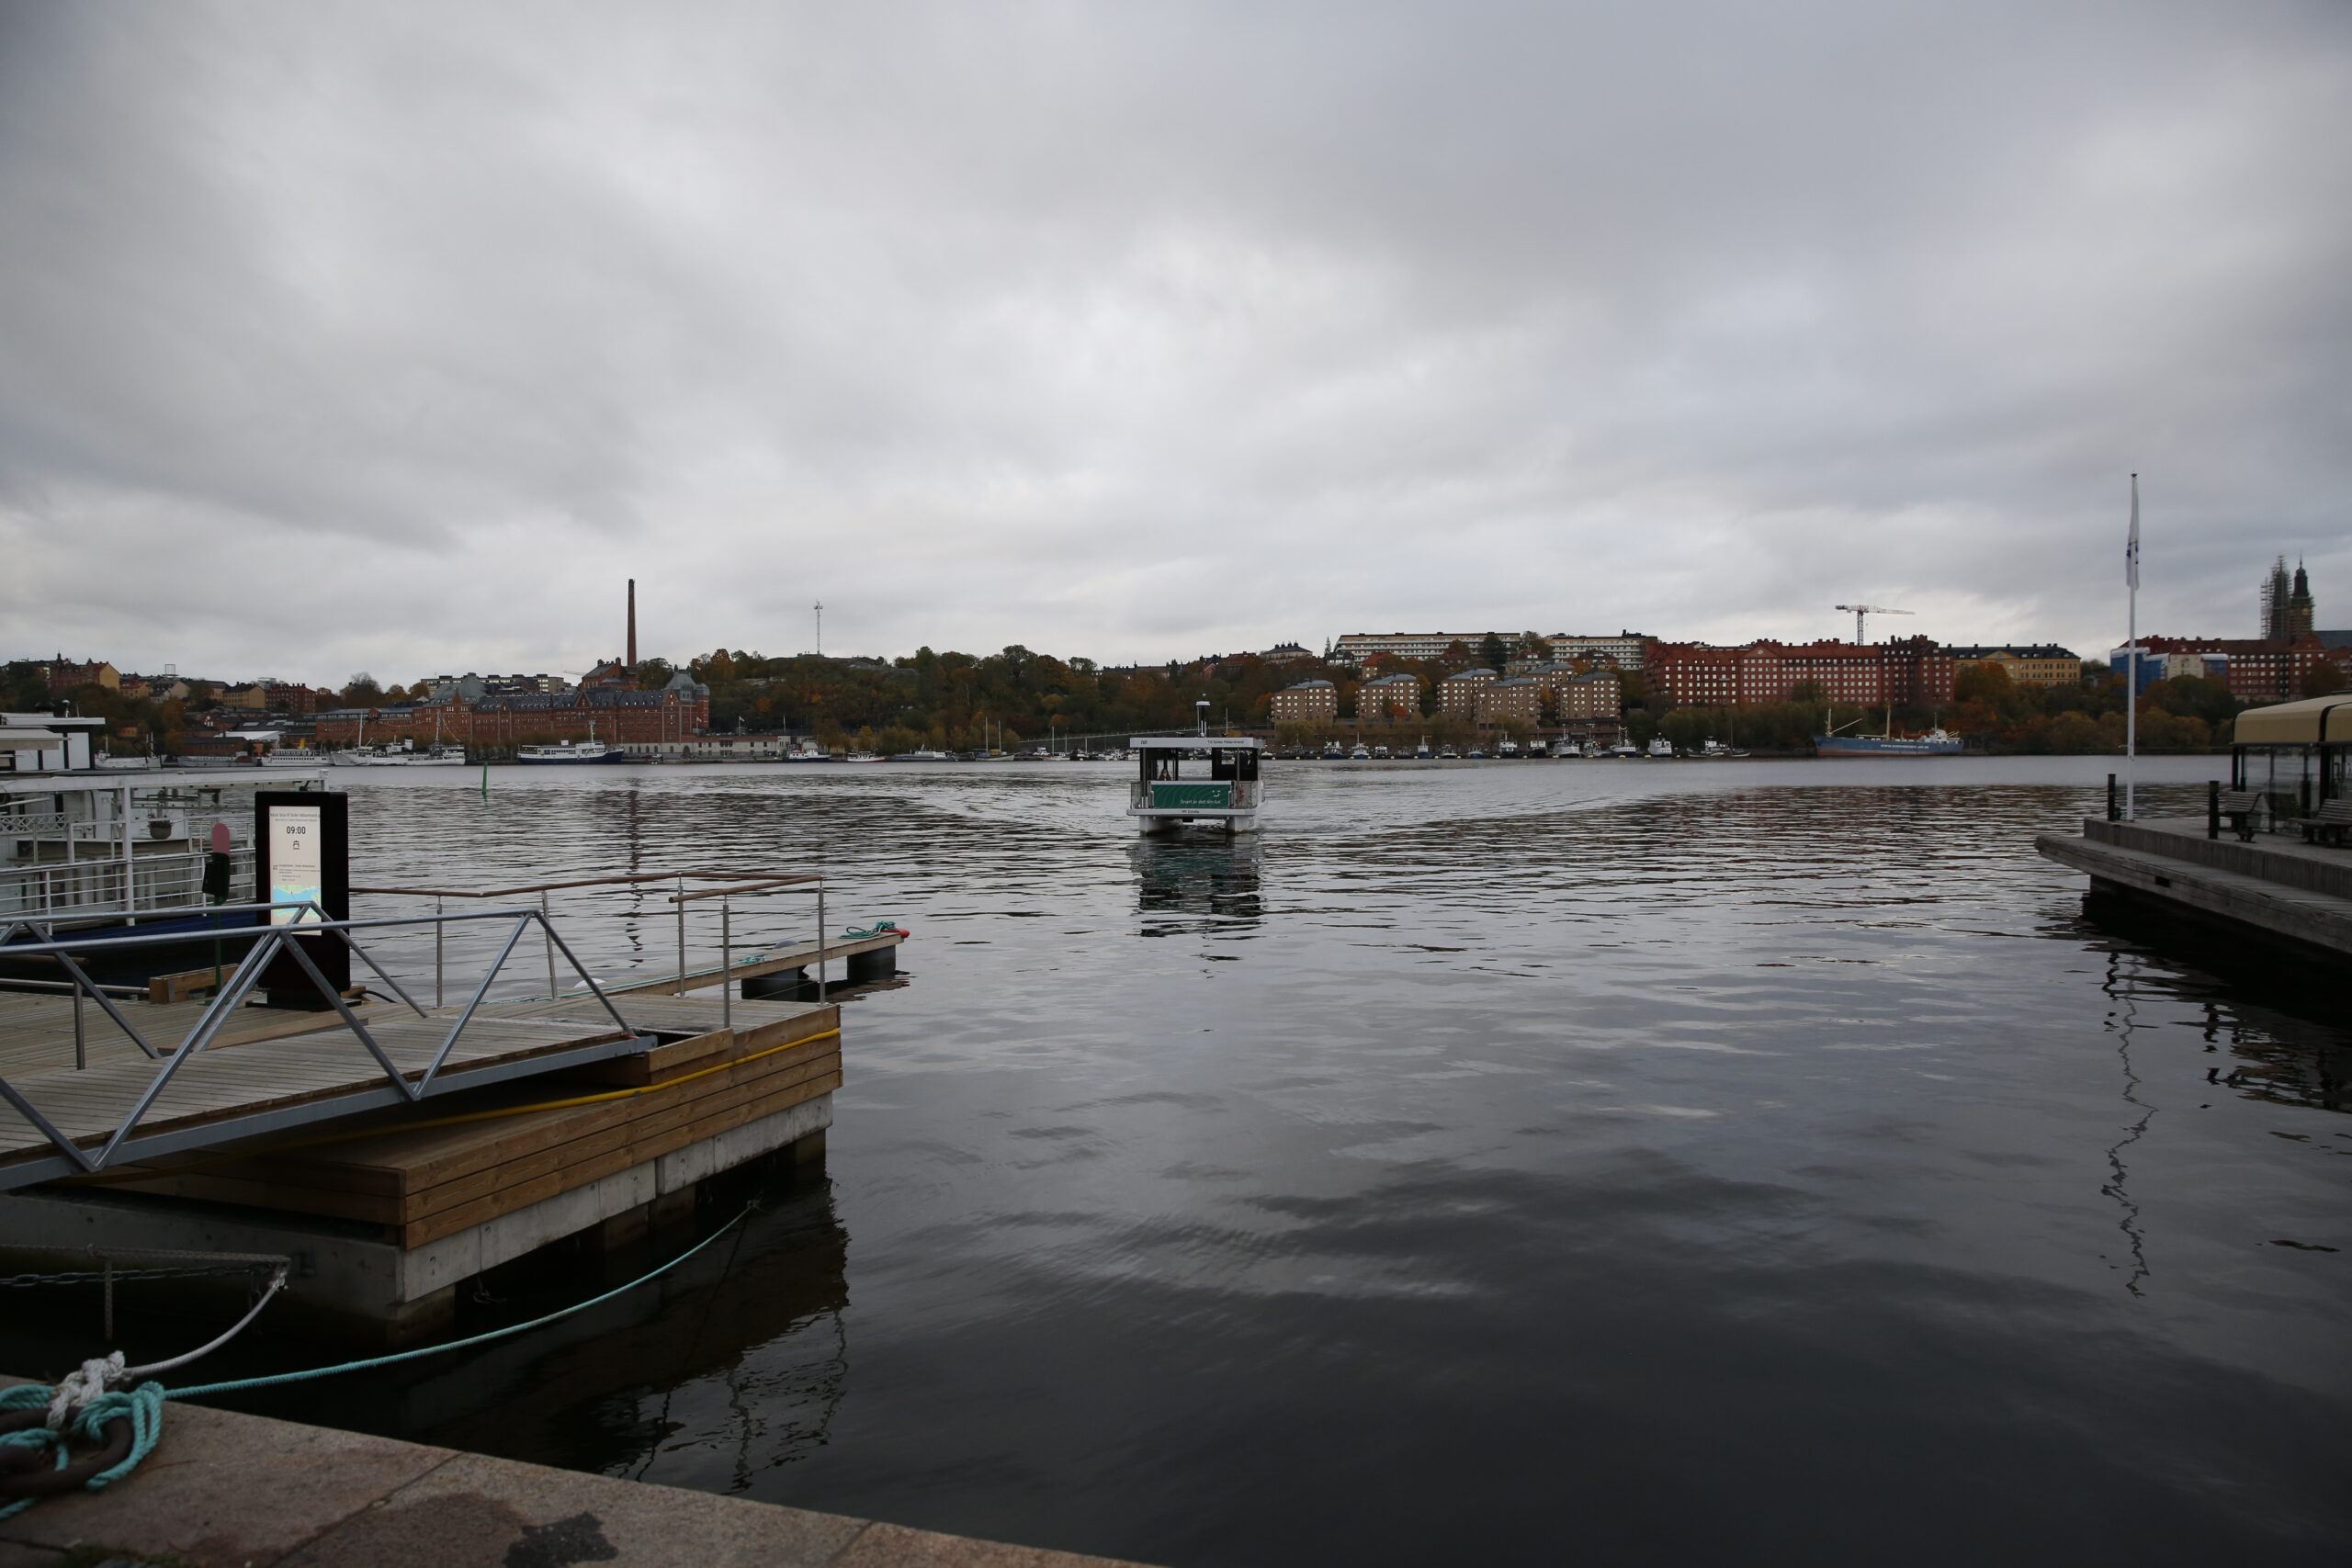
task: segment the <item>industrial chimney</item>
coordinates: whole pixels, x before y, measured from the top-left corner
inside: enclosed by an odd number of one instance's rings
[[[638,663],[638,647],[635,585],[634,578],[628,581],[628,597],[626,654],[626,667],[633,672]]]

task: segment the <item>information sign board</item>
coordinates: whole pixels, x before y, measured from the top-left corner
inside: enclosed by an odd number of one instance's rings
[[[1151,783],[1151,807],[1155,809],[1229,809],[1232,805],[1232,789],[1229,781],[1197,783],[1175,783],[1157,782]]]

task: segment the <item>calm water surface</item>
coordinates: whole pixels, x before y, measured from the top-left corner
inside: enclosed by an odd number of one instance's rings
[[[1176,1564],[1514,1562],[2341,1562],[2352,1437],[2345,1018],[2085,922],[2080,881],[2032,854],[2030,836],[2092,810],[2107,762],[2023,760],[1841,764],[1555,763],[1279,768],[1262,840],[1136,841],[1119,815],[1125,769],[1066,765],[493,773],[353,786],[359,879],[535,880],[565,869],[831,861],[836,924],[893,915],[913,929],[904,983],[847,1006],[845,1088],[823,1171],[776,1190],[749,1230],[638,1297],[459,1364],[284,1393],[267,1407],[548,1462],[956,1531]],[[664,964],[664,916],[581,919],[600,964]],[[2143,763],[2160,802],[2186,810],[2214,762]]]

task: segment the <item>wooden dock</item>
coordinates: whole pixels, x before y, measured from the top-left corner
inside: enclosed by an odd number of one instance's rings
[[[331,1013],[295,1015],[311,1024],[305,1032],[195,1053],[183,1062],[117,1156],[140,1158],[408,1102],[352,1030]],[[646,1042],[613,1023],[487,1014],[469,1022],[435,1080],[436,1095],[644,1050]],[[154,1079],[160,1067],[117,1032],[106,1051],[77,1070],[67,1041],[62,1062],[56,1033],[45,1034],[47,1066],[7,1069],[8,1082],[76,1145],[92,1151],[105,1144]],[[395,1068],[413,1080],[423,1074],[447,1040],[455,1019],[379,1008],[364,1022]],[[11,1107],[0,1115],[0,1190],[75,1173],[77,1168],[35,1126]],[[10,1050],[25,1048],[20,1032]]]
[[[718,999],[639,996],[620,999],[630,1025],[663,1042],[640,1054],[582,1065],[466,1096],[408,1115],[379,1115],[324,1134],[296,1134],[84,1179],[123,1192],[143,1191],[374,1224],[401,1247],[413,1248],[685,1148],[831,1092],[842,1083],[838,1008],[793,1003],[735,1001],[733,1028],[721,1026]],[[483,1010],[504,1027],[590,1028],[602,1010],[594,1000],[497,1003]]]

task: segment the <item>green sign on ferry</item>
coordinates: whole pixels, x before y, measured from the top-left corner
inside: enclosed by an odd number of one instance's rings
[[[1175,783],[1155,782],[1151,784],[1151,807],[1156,809],[1228,809],[1232,807],[1231,784],[1226,781],[1194,783]]]

